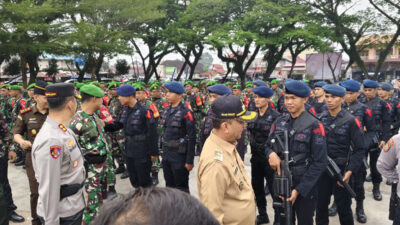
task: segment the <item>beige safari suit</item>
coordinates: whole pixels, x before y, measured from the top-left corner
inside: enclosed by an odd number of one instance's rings
[[[63,125],[48,117],[47,118],[34,141],[32,149],[32,162],[36,178],[39,184],[39,196],[37,210],[37,214],[43,218],[46,225],[58,225],[60,217],[69,217],[74,215],[83,210],[85,206],[85,201],[83,188],[73,195],[65,198],[60,201],[60,186],[66,184],[80,184],[84,182],[85,178],[85,171],[83,158],[79,147],[75,140],[73,132]]]
[[[222,225],[254,225],[256,220],[256,209],[255,198],[251,183],[244,166],[244,164],[236,150],[234,145],[223,140],[217,136],[212,132],[205,143],[200,157],[199,166],[197,172],[197,182],[200,201],[208,208],[220,223]]]

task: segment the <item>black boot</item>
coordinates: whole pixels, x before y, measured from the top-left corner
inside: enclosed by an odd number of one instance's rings
[[[15,163],[15,166],[24,166],[25,164],[25,158],[21,157],[21,159]]]
[[[152,180],[152,185],[156,186],[159,182],[158,177],[158,172],[152,172],[152,178],[151,176]]]
[[[264,224],[270,223],[269,222],[269,218],[267,214],[265,213],[266,214],[261,214],[257,216],[256,223],[257,225]]]
[[[387,185],[391,186],[393,183],[393,181],[389,180],[387,180],[386,182],[386,186]]]
[[[382,198],[380,190],[380,184],[378,183],[374,183],[373,186],[373,191],[372,189],[374,199],[378,201],[381,201],[382,199]]]
[[[124,172],[125,170],[125,168],[123,164],[120,164],[118,168],[115,170],[115,174],[120,174]]]
[[[328,215],[331,216],[336,216],[337,212],[337,206],[335,202],[334,202],[330,208],[328,210]]]
[[[356,204],[356,213],[357,221],[360,223],[366,223],[367,221],[367,217],[364,212],[363,205],[363,201],[357,201]]]
[[[121,179],[127,179],[129,176],[128,172],[126,169],[121,176]]]
[[[23,217],[15,212],[16,211],[12,211],[9,215],[9,220],[15,223],[21,223],[25,221],[24,217]]]
[[[109,186],[108,192],[107,195],[107,199],[110,200],[111,200],[117,196],[117,193],[115,189],[115,188],[114,184],[113,186]]]
[[[371,182],[372,180],[371,174],[370,174],[366,177],[365,181],[367,182]]]

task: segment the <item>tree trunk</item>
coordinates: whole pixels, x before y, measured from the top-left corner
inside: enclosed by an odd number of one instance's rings
[[[19,54],[20,56],[20,65],[21,69],[22,81],[25,88],[27,84],[27,74],[26,65],[27,61],[26,58],[23,54]]]

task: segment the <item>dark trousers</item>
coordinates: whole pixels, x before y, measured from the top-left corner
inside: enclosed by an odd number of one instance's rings
[[[400,225],[400,204],[397,204],[395,211],[394,219],[393,221],[393,225]],[[397,201],[400,202],[400,198],[398,197],[397,196]]]
[[[370,163],[370,169],[371,173],[372,181],[374,184],[378,184],[382,182],[382,177],[378,170],[377,171],[376,163],[377,165],[377,160],[380,154],[380,149],[375,149],[377,150],[371,151],[370,150],[369,155],[370,159],[369,161]]]
[[[251,180],[253,189],[255,194],[256,202],[259,214],[261,215],[265,215],[266,213],[266,209],[267,203],[265,195],[264,183],[264,179],[266,179],[267,185],[271,193],[271,196],[273,196],[273,174],[274,172],[270,167],[267,161],[266,160],[258,159],[254,157],[252,157],[250,161],[251,161]]]
[[[31,152],[26,152],[26,160],[25,164],[26,166],[26,170],[28,178],[30,190],[30,202],[31,210],[32,224],[35,225],[40,225],[41,223],[37,215],[36,208],[37,208],[38,196],[39,196],[38,191],[38,184],[36,180],[32,162]]]
[[[354,223],[351,207],[351,203],[352,203],[350,194],[346,190],[345,188],[338,186],[337,181],[329,176],[327,172],[324,172],[320,178],[318,182],[318,196],[316,218],[316,225],[328,225],[329,221],[328,208],[332,194],[334,195],[334,199],[336,203],[340,222],[341,225],[353,225]]]
[[[314,196],[309,196],[305,198],[300,195],[299,195],[296,200],[292,207],[292,212],[293,212],[292,216],[293,220],[292,224],[296,224],[296,219],[297,221],[297,225],[310,225],[314,224],[314,214],[317,202],[316,201],[316,197]],[[283,213],[283,209],[277,209],[275,213],[277,215],[281,215],[279,214]],[[279,220],[274,221],[278,223],[280,219],[285,219],[278,216],[275,217]],[[281,224],[283,225],[284,223],[279,223]]]
[[[5,200],[3,190],[2,192],[2,187],[0,184],[0,225],[8,225],[9,223],[9,218],[7,209],[7,205]]]
[[[8,152],[6,152],[6,154],[2,157],[0,159],[0,182],[3,189],[4,197],[5,198],[8,210],[9,214],[10,213],[17,209],[17,208],[13,202],[12,195],[12,193],[8,178]]]
[[[189,172],[186,168],[185,166],[185,162],[175,162],[168,160],[162,160],[163,170],[164,174],[164,178],[166,182],[166,186],[169,187],[178,189],[185,192],[190,193],[189,188]]]
[[[365,199],[365,193],[364,184],[366,176],[366,170],[364,166],[362,165],[360,169],[354,173],[352,174],[350,182],[353,189],[356,194],[356,198],[355,199],[357,202],[362,201]]]
[[[72,216],[68,217],[60,217],[60,225],[82,225],[82,221],[83,211],[81,211],[76,214]],[[45,225],[45,222],[43,218],[39,216],[39,218],[42,224]]]
[[[151,162],[150,158],[146,158],[138,159],[130,157],[126,157],[127,168],[131,185],[136,188],[139,187],[147,187],[151,186],[152,182],[150,175],[151,169]]]

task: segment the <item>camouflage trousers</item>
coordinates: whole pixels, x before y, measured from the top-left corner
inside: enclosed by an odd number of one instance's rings
[[[201,112],[196,112],[198,113],[194,113],[195,124],[196,134],[196,152],[200,153],[201,151],[201,149],[199,149],[201,146],[201,130],[203,126],[203,117]]]
[[[106,163],[107,165],[106,173],[107,179],[107,184],[110,186],[115,186],[116,182],[115,173],[113,166],[114,166],[114,161],[113,157],[112,152],[111,152],[107,153]]]
[[[83,224],[88,225],[92,222],[97,214],[100,210],[100,207],[103,202],[103,198],[107,195],[107,162],[97,164],[88,164],[87,175],[84,186],[86,191],[88,195],[88,201],[83,213]]]
[[[125,143],[125,139],[123,131],[116,131],[118,132],[114,132],[111,134],[112,146],[112,158],[118,162],[118,164],[123,164],[124,162],[124,153]],[[113,165],[114,167],[114,164]]]

